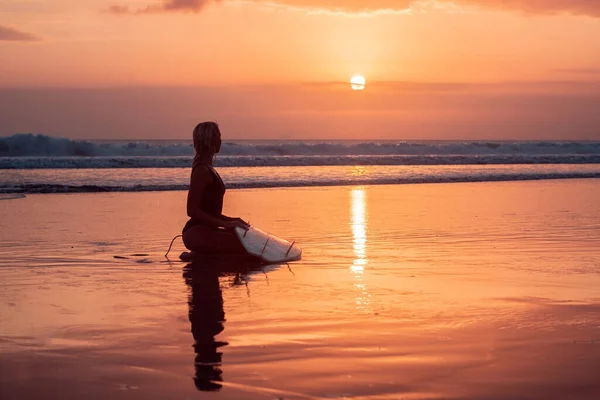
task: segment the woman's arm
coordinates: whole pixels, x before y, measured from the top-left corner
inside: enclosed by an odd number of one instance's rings
[[[223,214],[221,214],[220,218],[225,221],[237,221],[241,219],[237,217],[230,217]]]
[[[238,217],[230,217],[223,214],[221,214],[220,218],[225,221],[236,222],[238,222],[247,227],[248,225],[249,227],[249,223]]]

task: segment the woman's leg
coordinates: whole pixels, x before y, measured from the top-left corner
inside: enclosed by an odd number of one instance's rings
[[[190,250],[202,253],[213,253],[236,254],[246,254],[246,251],[239,240],[236,234],[232,232],[223,230],[217,230],[201,225],[195,225],[184,232],[183,237],[183,241],[186,247]]]

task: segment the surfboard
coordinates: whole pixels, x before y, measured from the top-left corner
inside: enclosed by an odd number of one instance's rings
[[[302,255],[302,249],[294,242],[290,242],[258,228],[250,226],[247,230],[236,226],[235,231],[246,251],[251,255],[258,257],[267,263],[281,263],[300,260]]]

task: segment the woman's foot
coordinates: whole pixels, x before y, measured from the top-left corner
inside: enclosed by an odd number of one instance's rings
[[[190,261],[194,259],[197,255],[197,252],[193,251],[189,251],[187,252],[182,252],[179,257],[181,261]]]

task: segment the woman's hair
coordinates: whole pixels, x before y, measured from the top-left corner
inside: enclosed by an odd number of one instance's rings
[[[193,132],[193,142],[194,148],[196,152],[196,157],[200,157],[206,155],[214,156],[216,150],[214,147],[214,143],[215,139],[220,133],[219,127],[217,123],[208,121],[200,123],[196,126]]]

